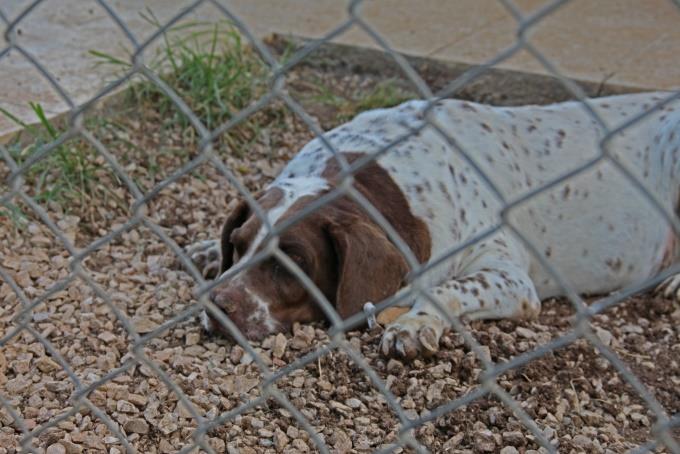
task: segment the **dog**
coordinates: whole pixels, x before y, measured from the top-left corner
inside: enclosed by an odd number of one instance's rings
[[[327,143],[351,165],[392,144],[353,176],[352,185],[385,219],[408,247],[416,261],[428,268],[419,278],[429,296],[418,295],[402,300],[410,309],[387,326],[379,346],[383,354],[408,359],[437,352],[441,333],[450,324],[431,299],[451,315],[477,319],[532,318],[539,313],[542,299],[563,295],[565,291],[542,265],[537,253],[578,293],[597,296],[643,282],[678,261],[678,242],[667,219],[609,159],[597,160],[604,129],[579,101],[543,106],[498,107],[457,100],[440,100],[433,104],[416,99],[392,108],[371,110],[309,142],[255,198],[271,226],[280,226],[342,183],[343,170]],[[344,195],[324,205],[280,234],[277,245],[310,279],[343,319],[361,311],[365,303],[382,301],[401,290],[412,267],[395,243],[354,198]],[[650,114],[612,136],[606,151],[655,196],[667,216],[677,216],[680,192],[680,110],[676,101],[661,103],[672,93],[644,93],[590,99],[591,107],[611,129],[652,108]],[[210,298],[248,339],[255,340],[290,327],[294,323],[324,319],[324,313],[296,277],[278,259],[270,257],[236,273],[211,291]],[[214,278],[251,259],[268,245],[268,229],[245,200],[238,200],[226,218],[220,240],[204,241],[190,246],[186,252],[207,278]],[[207,331],[227,331],[211,316],[204,313],[203,322]],[[439,258],[484,232],[490,232],[444,261]],[[679,293],[680,279],[669,279],[662,288],[668,295]],[[551,181],[594,160],[593,165],[550,187]],[[501,218],[504,205],[532,194],[516,204]]]

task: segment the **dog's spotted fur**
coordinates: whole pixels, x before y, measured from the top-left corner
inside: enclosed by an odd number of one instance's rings
[[[355,176],[354,186],[384,215],[422,263],[437,260],[442,254],[499,223],[503,204],[456,148],[463,149],[509,202],[598,157],[603,130],[579,103],[505,108],[449,100],[437,102],[430,118],[446,136],[429,126],[400,142],[396,139],[421,127],[427,102],[411,101],[394,108],[369,111],[324,135],[350,162],[396,141],[392,148]],[[678,243],[667,222],[613,165],[605,160],[513,208],[506,219],[524,235],[574,289],[584,294],[603,294],[647,279],[678,260]],[[304,270],[344,317],[360,310],[364,302],[384,299],[400,288],[409,269],[402,255],[358,204],[344,196],[284,232],[280,240],[284,249]],[[563,293],[522,241],[505,227],[429,271],[425,276],[430,293],[449,313],[475,318],[534,317],[540,311],[540,300]],[[245,334],[254,339],[297,322],[321,318],[321,312],[292,276],[281,277],[280,265],[270,261],[242,272],[213,292],[213,300],[226,311]],[[670,103],[614,137],[607,148],[658,199],[668,213],[675,215],[680,191],[680,114],[677,103]],[[318,139],[308,143],[259,197],[272,225],[290,217],[338,184],[339,165]],[[406,302],[413,308],[386,328],[381,347],[385,354],[409,357],[435,351],[446,323],[426,298]],[[246,260],[263,247],[266,229],[244,204],[228,219],[222,239],[222,272],[238,261]],[[659,102],[668,94],[652,93],[603,98],[591,101],[595,111],[613,128]],[[199,244],[190,250],[198,264],[214,274],[217,242]],[[666,293],[675,293],[680,285],[677,278],[666,283]],[[241,245],[234,254],[233,241]]]

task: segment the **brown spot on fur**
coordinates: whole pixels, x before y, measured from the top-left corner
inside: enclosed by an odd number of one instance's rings
[[[617,272],[621,270],[623,264],[620,258],[615,258],[617,259],[609,259],[605,260],[605,264],[612,270],[615,272]]]
[[[482,274],[479,279],[479,282],[483,289],[485,289],[485,290],[490,288],[490,286],[488,282],[484,276]]]
[[[507,248],[507,244],[503,239],[499,238],[496,238],[492,241],[496,244],[505,248]]]
[[[563,190],[562,195],[563,200],[567,200],[569,196],[571,189],[569,185],[566,185]]]

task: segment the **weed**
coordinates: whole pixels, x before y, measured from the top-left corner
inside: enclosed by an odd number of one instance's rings
[[[163,81],[175,91],[191,110],[208,129],[213,129],[224,123],[266,93],[268,89],[268,69],[251,47],[244,43],[239,33],[229,24],[222,23],[208,24],[194,22],[170,29],[163,35],[163,42],[156,55],[149,64],[149,68],[161,77]],[[153,81],[144,80],[130,85],[129,92],[131,104],[156,111],[168,127],[178,126],[183,129],[190,128],[189,118],[181,112],[167,94]],[[263,118],[256,115],[249,118],[222,138],[237,152],[257,137]],[[131,63],[102,52],[90,51],[100,62],[126,70],[131,67]],[[161,24],[149,10],[143,17],[157,27]]]
[[[11,221],[11,224],[18,230],[22,230],[26,227],[27,223],[27,218],[23,210],[14,204],[8,203],[0,207],[0,224],[5,225],[9,225],[4,222],[6,219]]]
[[[334,123],[341,123],[349,120],[361,112],[372,109],[392,107],[415,97],[414,93],[400,88],[395,80],[387,80],[376,84],[368,90],[359,90],[355,93],[349,95],[338,90],[333,90],[317,79],[311,83],[311,93],[302,94],[308,104],[309,102],[331,107],[335,113]]]
[[[231,25],[223,23],[192,23],[172,28],[163,33],[161,46],[148,63],[149,70],[155,73],[176,93],[208,129],[217,128],[268,92],[270,72],[255,52]],[[103,137],[102,143],[113,152],[140,188],[145,192],[164,176],[164,172],[172,158],[189,153],[187,145],[195,144],[195,131],[189,119],[157,84],[150,80],[145,79],[129,85],[126,92],[127,100],[117,114],[121,124],[98,117],[88,118],[86,127],[97,135]],[[123,191],[114,174],[105,168],[103,159],[83,138],[73,138],[54,147],[48,156],[29,167],[24,175],[32,197],[38,202],[56,202],[66,210],[83,212],[82,208],[103,213],[114,201],[117,207],[125,207]],[[233,154],[242,158],[251,144],[257,143],[259,149],[275,149],[286,141],[284,132],[292,123],[289,115],[281,103],[273,103],[228,131],[218,139]],[[336,123],[344,121],[365,110],[395,105],[414,96],[398,87],[395,81],[387,81],[348,96],[316,83],[304,96],[319,105],[332,106]],[[27,125],[1,108],[0,113],[18,123],[31,138],[29,146],[17,138],[7,149],[20,165],[40,150],[62,137],[63,130],[48,120],[40,104],[30,104],[38,119],[37,127]],[[94,50],[90,53],[97,58],[98,64],[108,64],[124,73],[132,68],[130,61]],[[150,140],[130,140],[126,128],[133,124],[145,124],[143,137]],[[15,219],[21,210],[7,207],[0,213],[0,217]],[[169,144],[166,148],[158,142],[159,131],[168,132]],[[294,53],[292,45],[284,50],[281,60],[285,62]],[[144,18],[160,27],[159,21],[149,11]],[[103,196],[105,204],[97,203],[93,203],[94,195]],[[127,109],[139,112],[136,116],[126,116]],[[283,137],[282,142],[273,143],[272,138]]]
[[[353,116],[364,111],[379,108],[386,108],[395,106],[415,97],[414,93],[407,92],[399,88],[394,81],[387,81],[378,84],[370,91],[359,96],[355,99]]]
[[[98,191],[110,193],[110,189],[101,183],[102,162],[98,162],[96,153],[84,139],[74,138],[56,146],[43,158],[27,168],[23,175],[29,184],[30,195],[38,203],[56,202],[67,212],[76,211],[88,204],[90,198]],[[59,139],[64,132],[48,119],[41,105],[36,103],[29,103],[38,120],[36,125],[29,125],[23,122],[1,107],[0,112],[23,128],[22,132],[6,147],[10,155],[19,165],[24,164],[36,153]],[[15,220],[26,216],[20,208],[12,206],[7,208],[0,214]]]

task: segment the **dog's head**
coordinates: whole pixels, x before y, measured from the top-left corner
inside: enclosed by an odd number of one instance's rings
[[[382,230],[353,202],[346,198],[341,198],[319,209],[283,231],[278,239],[278,247],[299,267],[334,306],[340,317],[345,318],[361,310],[366,301],[380,301],[396,292],[401,286],[408,269],[404,258]],[[272,256],[237,273],[213,289],[209,297],[233,322],[248,339],[255,340],[288,328],[295,322],[307,322],[324,319],[323,311],[295,274],[290,272],[282,262]],[[222,256],[222,273],[246,263],[265,249],[270,238],[265,225],[245,201],[239,201],[229,214],[223,228],[221,240]],[[279,226],[298,214],[328,189],[306,192],[294,182],[290,185],[272,187],[257,197],[257,202],[273,226]],[[205,325],[209,329],[228,333],[217,320],[208,316]]]
[[[289,222],[339,183],[340,167],[335,159],[329,157],[320,176],[295,177],[285,174],[255,199],[272,227],[288,225],[278,236],[278,248],[291,259],[333,306],[342,319],[361,311],[366,302],[379,302],[399,290],[409,269],[403,256],[379,226],[366,213],[359,203],[347,196],[334,199],[294,223]],[[324,311],[297,276],[275,257],[270,257],[237,271],[266,249],[269,240],[268,230],[259,217],[245,201],[239,201],[229,213],[223,228],[221,240],[222,256],[222,274],[229,273],[210,294],[212,302],[221,309],[248,339],[255,340],[275,332],[285,330],[295,322],[307,322],[324,319]],[[407,199],[390,175],[378,163],[372,162],[354,174],[354,186],[387,220],[410,248],[421,264],[430,258],[431,238],[426,224],[412,214]],[[222,324],[208,316],[205,321],[207,329],[229,334]],[[357,153],[348,153],[344,155],[350,164],[364,155]]]

